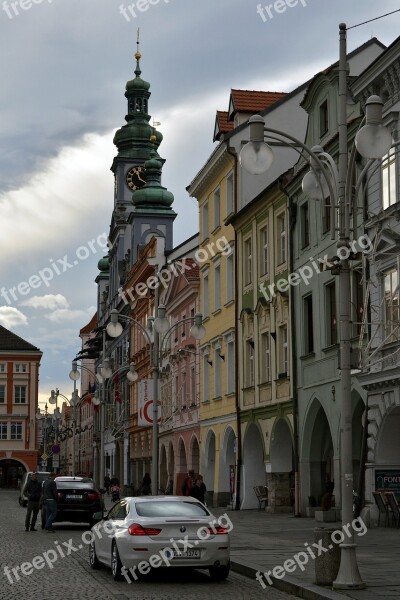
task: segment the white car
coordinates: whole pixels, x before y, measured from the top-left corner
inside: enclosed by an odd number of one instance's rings
[[[230,566],[230,546],[229,533],[233,527],[227,515],[218,518],[214,517],[202,503],[192,497],[180,496],[143,496],[141,497],[127,497],[116,503],[98,524],[92,526],[89,553],[90,566],[95,570],[103,565],[111,567],[114,580],[120,580],[124,578],[128,581],[137,580],[140,574],[144,575],[159,567],[208,569],[212,580],[222,580],[228,577]]]

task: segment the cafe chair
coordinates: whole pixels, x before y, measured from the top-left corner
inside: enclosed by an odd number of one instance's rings
[[[373,496],[374,498],[379,511],[378,523],[378,527],[380,526],[380,522],[381,514],[382,512],[384,514],[385,518],[384,526],[386,527],[389,521],[389,510],[388,505],[387,505],[381,492],[373,492]]]
[[[393,521],[395,526],[399,527],[400,523],[400,510],[395,494],[392,492],[384,492],[384,495],[387,502],[389,513],[391,513],[392,517],[392,522],[393,524]]]

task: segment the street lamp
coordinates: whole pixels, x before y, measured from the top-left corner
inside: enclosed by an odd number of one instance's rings
[[[102,343],[102,363],[99,367],[97,372],[95,375],[97,381],[101,387],[101,396],[98,400],[96,396],[93,400],[93,404],[100,407],[100,446],[99,469],[98,485],[101,486],[104,480],[104,425],[105,421],[104,417],[105,387],[105,380],[110,378],[112,374],[112,370],[110,366],[110,361],[105,356],[106,329],[103,327],[102,334],[103,338]],[[80,377],[77,361],[75,359],[72,363],[72,368],[69,374],[70,379],[74,380],[74,391],[76,388],[76,383]],[[81,364],[79,368],[87,371],[92,374],[92,372]]]
[[[164,305],[157,306],[157,315],[155,319],[150,318],[148,322],[148,327],[146,330],[135,318],[118,313],[116,309],[111,310],[110,315],[110,321],[106,328],[107,332],[110,337],[117,337],[122,334],[123,328],[119,320],[120,319],[131,322],[140,330],[150,347],[150,351],[153,385],[153,412],[152,435],[152,491],[153,495],[157,495],[159,487],[158,482],[158,463],[159,459],[158,436],[158,412],[159,392],[158,385],[159,371],[162,361],[162,353],[164,344],[171,333],[174,329],[184,323],[191,322],[192,326],[190,330],[190,335],[197,340],[201,339],[205,334],[205,329],[202,323],[203,318],[201,313],[197,313],[194,317],[190,317],[182,319],[171,326],[169,320],[166,315],[166,309]],[[134,381],[138,378],[133,364],[131,364],[129,376],[137,378],[130,380]]]
[[[77,431],[76,424],[76,413],[77,405],[79,401],[79,397],[76,389],[76,385],[74,385],[74,390],[71,399],[68,399],[65,395],[61,394],[57,387],[56,390],[52,390],[49,400],[52,404],[56,404],[56,407],[54,411],[54,415],[56,422],[56,426],[55,441],[57,441],[58,431],[57,422],[61,416],[60,411],[58,407],[58,396],[62,397],[72,408],[73,422],[72,434],[73,440],[73,448],[72,471],[72,475],[75,475],[76,459],[76,446],[75,448],[76,440],[76,435]]]
[[[350,275],[350,204],[352,188],[352,179],[357,151],[365,158],[380,159],[387,153],[392,145],[392,135],[382,124],[382,100],[377,96],[371,96],[366,103],[366,116],[356,136],[349,160],[348,158],[347,111],[347,69],[346,26],[342,22],[339,26],[340,44],[339,71],[339,114],[338,125],[339,147],[339,158],[337,171],[333,159],[319,147],[310,149],[299,140],[283,132],[266,128],[264,119],[258,115],[249,118],[250,132],[250,142],[243,147],[239,159],[243,168],[254,174],[260,174],[269,168],[273,159],[272,149],[264,142],[264,131],[284,137],[302,148],[310,158],[311,171],[303,178],[303,191],[318,200],[331,196],[331,212],[337,205],[339,209],[339,237],[337,242],[338,256],[348,257],[341,259],[339,273],[340,319],[341,452],[342,526],[347,528],[353,517],[352,417],[351,382]],[[350,528],[348,543],[341,544],[341,560],[338,574],[333,586],[338,589],[361,589],[365,587],[358,569],[353,532]],[[331,219],[331,233],[334,240],[336,230],[335,219]]]

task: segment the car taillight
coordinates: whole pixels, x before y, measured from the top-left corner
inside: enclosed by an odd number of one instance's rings
[[[133,536],[145,536],[143,535],[153,536],[158,535],[161,531],[161,529],[148,527],[146,528],[143,527],[139,524],[131,524],[128,529],[128,533]]]
[[[87,495],[87,499],[91,501],[101,500],[100,494],[99,494],[95,492],[93,493],[88,493]]]
[[[207,530],[209,534],[228,534],[229,532],[230,531],[226,528],[218,525],[219,526],[215,526],[212,528],[208,527]]]

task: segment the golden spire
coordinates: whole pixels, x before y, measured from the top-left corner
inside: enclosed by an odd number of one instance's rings
[[[140,39],[140,28],[138,28],[137,31],[137,52],[136,50],[135,57],[138,62],[142,56],[139,49]]]

